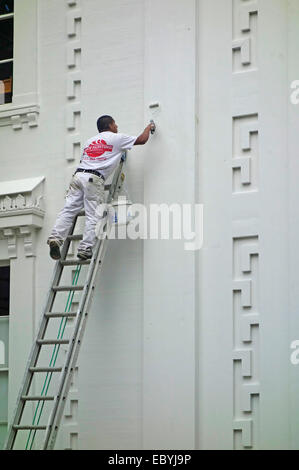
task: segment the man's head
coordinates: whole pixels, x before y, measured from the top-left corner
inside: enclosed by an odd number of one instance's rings
[[[101,116],[97,121],[97,125],[99,133],[106,131],[111,131],[109,132],[117,133],[118,131],[118,127],[112,117],[107,115],[103,115],[105,116]]]

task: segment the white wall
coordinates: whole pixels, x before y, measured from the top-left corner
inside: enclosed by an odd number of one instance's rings
[[[296,226],[297,186],[295,173],[298,142],[295,135],[299,120],[298,109],[289,104],[290,85],[298,74],[295,55],[295,46],[298,42],[298,2],[281,0],[252,2],[241,0],[211,1],[201,0],[199,12],[199,115],[202,119],[199,126],[200,184],[200,198],[205,206],[205,247],[200,254],[200,283],[199,374],[198,383],[199,403],[197,419],[199,424],[197,446],[204,449],[226,448],[281,449],[298,448],[297,393],[298,373],[290,362],[290,344],[298,332],[296,308],[298,301],[294,267],[297,259]],[[242,64],[240,45],[244,54]]]
[[[157,120],[157,133],[146,147],[132,149],[127,162],[127,183],[132,201],[146,203],[204,203],[204,245],[199,253],[186,252],[181,241],[111,241],[105,260],[102,279],[96,292],[57,448],[104,449],[188,449],[298,448],[298,371],[289,361],[291,341],[298,338],[297,235],[297,146],[298,108],[289,102],[290,82],[299,78],[296,57],[299,17],[298,0],[143,0],[82,1],[38,0],[38,61],[34,53],[28,64],[36,63],[40,111],[37,127],[15,130],[10,126],[3,126],[0,112],[1,181],[44,175],[46,179],[44,192],[46,213],[43,229],[37,234],[36,257],[22,262],[23,248],[19,248],[12,293],[14,311],[10,329],[10,408],[11,412],[36,323],[44,302],[53,266],[45,241],[62,203],[68,180],[77,163],[83,141],[96,132],[95,121],[103,113],[115,116],[121,132],[137,135],[152,116]],[[0,240],[1,261],[8,259],[7,240]],[[161,108],[152,115],[148,106],[153,101],[160,101]],[[29,273],[23,287],[22,296],[16,294],[21,277]]]
[[[193,254],[186,255],[180,242],[148,241],[144,245],[139,241],[113,241],[107,255],[101,287],[95,301],[80,361],[80,412],[80,442],[82,446],[108,448],[180,448],[193,446],[194,392],[192,375],[194,366],[193,337],[194,308],[193,303]],[[171,2],[171,16],[169,3],[139,2],[134,1],[122,3],[114,1],[105,6],[99,2],[89,2],[83,10],[82,48],[84,52],[83,94],[87,137],[98,114],[103,112],[115,115],[122,131],[135,134],[141,131],[146,121],[151,117],[148,106],[151,101],[161,101],[161,112],[157,114],[158,134],[144,150],[134,149],[128,156],[128,183],[131,198],[136,202],[193,202],[193,184],[183,185],[183,181],[192,178],[194,161],[194,97],[190,90],[194,89],[194,2]],[[96,23],[105,16],[104,26],[99,28]],[[94,379],[90,382],[90,366],[94,367]],[[142,165],[142,150],[144,157],[144,169]],[[186,164],[180,164],[183,157]]]
[[[146,240],[144,244],[144,292],[143,373],[143,447],[153,449],[189,449],[194,447],[194,313],[195,292],[194,287],[194,252],[184,251],[184,241]],[[195,164],[194,145],[195,85],[195,4],[193,0],[181,2],[182,1],[156,1],[146,2],[145,53],[145,99],[147,104],[157,100],[161,103],[161,109],[156,118],[158,127],[157,136],[147,148],[144,176],[144,201],[147,206],[152,203],[189,203],[194,204],[194,174]]]

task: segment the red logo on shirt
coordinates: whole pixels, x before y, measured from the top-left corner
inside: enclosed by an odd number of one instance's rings
[[[85,149],[85,153],[91,158],[96,158],[101,156],[106,152],[111,152],[113,151],[113,147],[112,145],[108,145],[104,140],[98,140],[93,142]]]

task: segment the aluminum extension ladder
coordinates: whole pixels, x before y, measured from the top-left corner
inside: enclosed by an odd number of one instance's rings
[[[81,239],[83,235],[73,235],[78,218],[85,213],[81,212],[75,219],[61,251],[61,260],[57,261],[55,267],[51,285],[37,334],[33,344],[18,397],[14,414],[8,432],[4,450],[12,450],[19,431],[30,431],[27,443],[31,438],[31,447],[37,432],[44,431],[42,450],[52,450],[55,444],[66,400],[70,387],[84,333],[96,283],[97,275],[102,266],[108,243],[109,236],[113,221],[108,216],[103,235],[96,243],[91,260],[66,260],[71,241]],[[30,425],[21,423],[25,407],[27,402],[38,402],[42,410],[45,402],[52,402],[53,406],[50,412],[47,425],[39,425],[39,420]],[[39,396],[28,395],[34,375],[38,373],[47,373],[51,380],[53,373],[61,373],[58,382],[58,387],[55,391],[54,396],[49,396],[44,388]],[[74,325],[70,339],[53,339],[45,339],[49,321],[53,318],[59,318],[63,319],[74,318]],[[62,312],[58,313],[52,312],[53,306],[57,292],[65,292],[73,293],[77,291],[82,291],[77,312]],[[50,368],[38,365],[41,350],[44,345],[52,345],[58,349],[62,344],[67,346],[66,356],[63,367],[54,367],[55,363],[51,358]],[[59,285],[65,266],[77,266],[77,271],[83,265],[89,265],[88,271],[84,285],[78,286],[73,282],[73,286],[63,286]],[[126,152],[122,156],[118,169],[115,173],[111,185],[104,188],[109,191],[106,201],[109,205],[116,200],[124,180],[123,166],[126,159]]]

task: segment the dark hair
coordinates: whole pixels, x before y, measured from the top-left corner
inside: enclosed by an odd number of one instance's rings
[[[103,115],[105,116],[101,116],[97,121],[97,126],[99,133],[104,131],[109,130],[109,125],[112,124],[113,124],[114,120],[111,116],[107,115]]]

